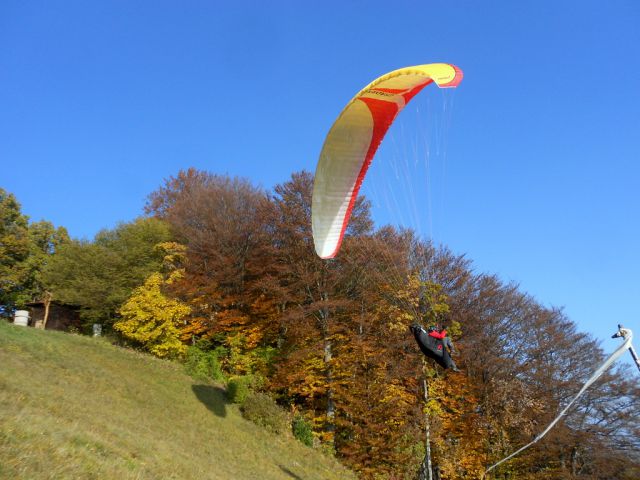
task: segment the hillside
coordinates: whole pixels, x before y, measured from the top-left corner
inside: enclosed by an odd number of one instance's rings
[[[0,320],[0,478],[23,479],[191,479],[344,479],[355,478],[332,459],[291,439],[274,436],[242,418],[236,406],[226,403],[223,388],[195,381],[185,374],[179,364],[164,361],[113,346],[103,340],[61,333],[17,327]]]

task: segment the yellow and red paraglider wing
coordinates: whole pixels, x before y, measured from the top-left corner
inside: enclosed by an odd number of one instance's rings
[[[312,204],[312,227],[316,252],[322,258],[333,258],[339,250],[361,184],[377,149],[393,121],[406,104],[429,83],[434,82],[441,88],[456,87],[462,79],[462,71],[453,65],[445,64],[429,64],[400,69],[379,77],[360,92],[348,103],[330,130],[325,140],[315,174]]]

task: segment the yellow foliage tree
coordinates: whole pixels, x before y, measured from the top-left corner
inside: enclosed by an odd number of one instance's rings
[[[190,313],[190,307],[177,299],[166,296],[162,290],[163,286],[171,283],[180,272],[175,270],[166,280],[160,273],[151,274],[142,286],[137,288],[119,310],[122,319],[114,324],[114,328],[122,333],[125,337],[141,344],[144,349],[159,357],[174,357],[182,355],[186,351],[186,347],[180,340],[180,330],[184,317]]]

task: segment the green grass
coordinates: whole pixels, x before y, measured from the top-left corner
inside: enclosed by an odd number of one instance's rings
[[[237,406],[228,403],[222,388],[193,380],[184,373],[181,365],[113,346],[100,339],[14,326],[0,320],[0,479],[213,479],[250,480],[286,479],[323,480],[356,478],[336,461],[286,436],[276,436],[243,419]]]

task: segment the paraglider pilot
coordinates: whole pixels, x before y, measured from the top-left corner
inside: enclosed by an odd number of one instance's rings
[[[454,351],[452,342],[445,329],[440,326],[430,325],[427,331],[421,324],[415,323],[411,325],[410,329],[413,334],[420,349],[426,356],[433,359],[441,366],[446,369],[451,369],[456,372],[460,371],[451,357],[451,355]]]

